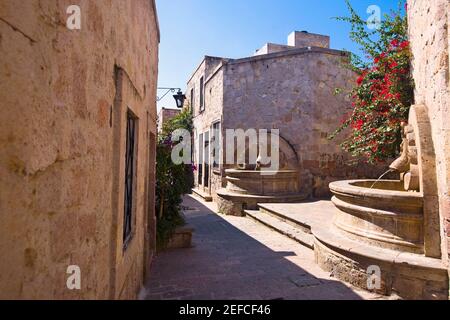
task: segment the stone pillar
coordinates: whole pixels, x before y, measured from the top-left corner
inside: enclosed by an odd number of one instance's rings
[[[450,230],[450,198],[449,194],[450,182],[450,122],[449,67],[449,32],[448,28],[450,0],[442,0],[425,1],[421,0],[408,0],[409,34],[413,57],[413,71],[416,87],[415,97],[416,103],[426,106],[431,125],[431,137],[430,141],[436,154],[437,193],[435,198],[430,200],[434,201],[434,205],[439,208],[439,220],[436,226],[436,233],[440,233],[441,241],[441,251],[431,244],[426,249],[427,255],[432,256],[440,255],[440,251],[444,260],[448,261]]]

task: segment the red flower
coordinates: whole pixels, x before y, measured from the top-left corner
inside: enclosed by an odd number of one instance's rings
[[[401,49],[404,49],[408,47],[410,43],[408,43],[410,42],[406,40],[406,41],[401,42],[399,46],[400,46]]]
[[[374,153],[378,151],[378,145],[374,145],[371,149],[372,149],[372,153],[373,151]]]
[[[360,119],[359,121],[358,119],[354,125],[354,128],[358,130],[362,130],[361,129],[364,124],[364,121]]]
[[[357,84],[360,85],[361,85],[364,79],[364,77],[362,74],[357,80]]]
[[[393,69],[397,67],[398,65],[399,64],[395,61],[393,61],[389,64],[389,68]]]
[[[399,41],[397,39],[393,39],[395,40],[392,40],[390,44],[394,47],[398,47],[399,45]]]

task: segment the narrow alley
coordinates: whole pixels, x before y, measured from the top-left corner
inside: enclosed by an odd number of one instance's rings
[[[331,277],[314,263],[314,252],[258,223],[248,218],[219,215],[215,213],[215,204],[203,202],[192,196],[185,196],[184,204],[187,223],[194,228],[193,248],[164,251],[158,255],[154,261],[146,287],[146,299],[153,300],[179,299],[186,300],[220,299],[229,300],[306,300],[343,299],[348,300],[379,299],[383,297],[355,289]]]

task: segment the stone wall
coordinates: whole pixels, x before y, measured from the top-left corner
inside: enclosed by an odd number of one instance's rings
[[[277,44],[267,43],[260,49],[255,52],[254,56],[263,55],[278,52],[289,50],[295,48],[290,46]]]
[[[299,48],[311,47],[330,48],[330,37],[328,36],[317,34],[309,33],[306,31],[293,31],[288,37],[288,45]]]
[[[213,123],[222,121],[223,107],[223,71],[221,67],[224,59],[212,57],[206,57],[188,82],[187,91],[187,101],[190,105],[191,97],[191,90],[194,89],[194,105],[193,109],[194,117],[193,123],[195,128],[194,133],[194,157],[196,163],[199,164],[199,135],[204,134],[211,131]],[[222,178],[220,174],[222,167],[217,170],[212,170],[210,174],[211,180],[211,186],[202,190],[208,193],[213,192],[222,185]],[[205,107],[203,112],[199,109],[200,98],[200,79],[202,76],[204,80],[204,91]],[[195,186],[199,187],[198,172],[195,173]]]
[[[210,102],[211,101],[207,101],[206,96],[209,93],[206,89],[207,84],[210,79],[216,76],[219,70],[222,63],[225,59],[222,58],[205,56],[201,63],[192,75],[187,84],[186,94],[187,98],[185,104],[192,108],[194,117],[195,118],[201,119],[202,116],[206,116],[210,114],[214,114],[215,111],[221,111],[221,109],[219,110],[214,109],[214,106],[209,106]],[[205,107],[207,103],[209,108],[205,108],[205,111],[200,110],[200,80],[203,76],[204,82]],[[193,89],[194,95],[192,100],[191,93]],[[201,126],[203,122],[197,121],[197,123]],[[209,127],[208,123],[204,123],[203,125]]]
[[[408,0],[408,6],[409,32],[413,55],[413,72],[416,86],[415,103],[426,105],[432,128],[432,141],[436,155],[438,186],[438,197],[435,201],[439,208],[441,218],[442,250],[444,258],[448,260],[450,249],[450,138],[450,105],[449,82],[449,23],[450,19],[449,12],[450,2],[446,0],[425,1],[421,0]]]
[[[300,32],[298,31],[293,31],[288,37],[287,41],[287,45],[277,44],[271,43],[267,43],[261,48],[255,52],[254,56],[269,54],[288,50],[298,48],[316,47],[323,48],[330,48],[330,37],[325,35],[315,34],[309,33],[305,31]]]
[[[224,135],[223,126],[223,102],[224,97],[223,76],[223,70],[221,69],[208,78],[205,88],[205,94],[207,105],[206,104],[207,112],[205,109],[205,115],[206,121],[210,123],[211,125],[220,121],[220,137],[218,137],[219,141],[223,144]],[[213,197],[216,198],[216,194],[215,191],[225,186],[225,182],[223,178],[224,171],[226,167],[224,164],[224,155],[223,151],[219,151],[222,164],[215,168],[212,167],[213,159],[210,159],[211,169],[210,189]]]
[[[162,108],[158,114],[158,132],[161,132],[163,128],[164,123],[165,123],[170,120],[177,116],[180,112],[180,110],[178,109],[172,109]]]
[[[154,189],[154,158],[156,126],[156,91],[159,33],[154,1],[144,0],[122,1],[76,1],[81,9],[81,30],[69,30],[66,26],[66,10],[72,1],[33,0],[27,1],[3,0],[0,4],[0,102],[2,111],[0,121],[0,298],[17,299],[80,299],[135,298],[141,286],[147,261],[151,258],[151,246],[144,242],[144,237],[149,241],[154,238],[154,204],[148,202]],[[122,241],[124,201],[126,115],[128,108],[138,118],[137,149],[137,175],[134,220],[134,236],[125,250]],[[68,265],[78,265],[81,269],[81,290],[69,291],[66,286]]]
[[[387,167],[372,167],[362,163],[356,165],[354,160],[339,147],[339,140],[329,141],[328,136],[341,125],[344,115],[352,105],[345,95],[334,95],[335,88],[341,88],[347,92],[354,84],[356,75],[344,66],[346,55],[341,51],[319,48],[298,49],[250,58],[235,60],[228,63],[224,72],[224,130],[229,128],[256,129],[279,129],[282,137],[289,142],[295,150],[299,159],[298,168],[301,174],[300,181],[302,189],[315,197],[329,196],[329,182],[357,178],[377,178]]]

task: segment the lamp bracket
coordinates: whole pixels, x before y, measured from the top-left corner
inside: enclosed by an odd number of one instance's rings
[[[161,87],[156,89],[159,91],[161,90],[165,90],[165,93],[161,96],[157,96],[157,102],[161,101],[165,96],[171,92],[174,93],[177,91],[181,91],[181,88],[169,88]]]

